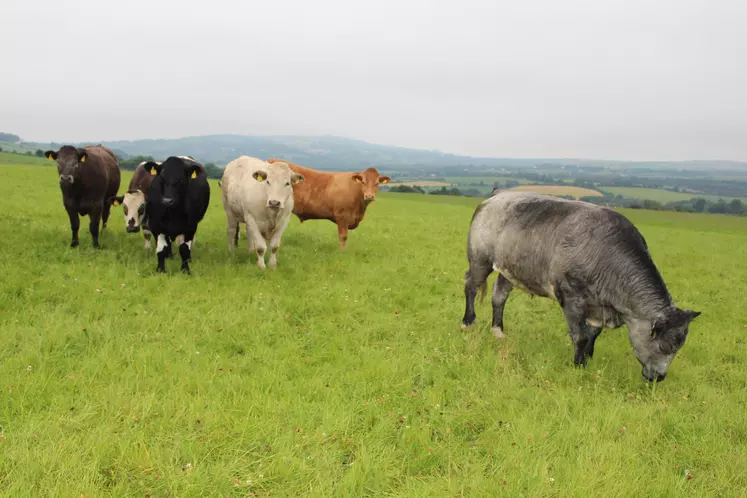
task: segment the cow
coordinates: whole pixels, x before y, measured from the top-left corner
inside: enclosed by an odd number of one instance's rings
[[[149,228],[156,240],[156,253],[158,260],[157,272],[165,272],[165,259],[172,257],[171,242],[176,240],[181,258],[181,271],[190,274],[189,263],[191,259],[191,251],[196,231],[208,208],[210,199],[210,189],[204,166],[189,156],[171,156],[161,163],[150,161],[143,165],[144,169],[154,177],[146,198],[146,212]]]
[[[487,278],[492,271],[498,272],[492,291],[492,331],[496,338],[504,338],[503,312],[510,292],[516,287],[530,294],[553,299],[562,308],[574,348],[574,364],[586,366],[588,359],[593,357],[595,341],[604,328],[615,329],[626,323],[631,344],[642,369],[642,376],[650,382],[664,380],[671,362],[686,340],[690,322],[702,313],[676,307],[659,272],[654,264],[643,236],[627,218],[613,210],[589,203],[526,192],[504,191],[492,196],[478,205],[472,217],[467,244],[468,269],[464,280],[465,310],[461,328],[471,327],[476,318],[474,304],[479,287],[481,300],[485,296]]]
[[[116,156],[110,149],[102,145],[93,145],[80,148],[65,144],[57,151],[49,150],[44,153],[48,160],[55,160],[57,164],[60,188],[62,193],[63,203],[69,217],[72,236],[70,247],[77,247],[79,243],[80,216],[90,216],[89,228],[92,238],[92,246],[99,249],[99,223],[103,221],[101,229],[105,230],[110,212],[110,205],[106,200],[116,194],[120,185],[120,170]]]
[[[109,204],[116,206],[122,203],[126,230],[129,233],[137,233],[142,227],[144,239],[144,248],[149,250],[150,246],[151,233],[148,227],[148,221],[146,215],[146,201],[149,189],[153,179],[153,175],[146,170],[144,166],[147,161],[143,161],[136,168],[130,181],[127,192],[122,196],[115,196],[108,199]],[[157,166],[162,162],[155,162]]]
[[[243,155],[228,164],[224,170],[220,184],[227,221],[228,250],[232,255],[238,243],[240,223],[245,223],[249,251],[255,250],[258,258],[257,264],[261,269],[265,269],[265,253],[269,244],[270,252],[269,266],[274,270],[277,265],[277,253],[282,236],[289,222],[294,206],[294,189],[303,184],[305,176],[293,172],[287,163],[277,162],[270,164],[260,159]]]
[[[375,200],[379,185],[387,184],[392,179],[387,176],[381,176],[376,168],[368,168],[362,172],[324,172],[301,166],[275,158],[269,158],[267,163],[286,162],[293,172],[304,176],[304,182],[294,189],[294,204],[293,212],[302,223],[307,220],[322,219],[331,221],[337,225],[340,248],[345,248],[348,236],[348,231],[357,228],[363,219],[369,205]]]

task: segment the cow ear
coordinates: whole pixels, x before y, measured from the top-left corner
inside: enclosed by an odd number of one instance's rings
[[[108,199],[109,204],[114,205],[112,206],[117,206],[123,202],[123,200],[124,196],[113,196]]]
[[[390,177],[386,176],[380,176],[379,178],[379,182],[380,184],[384,184],[388,183],[391,179]]]
[[[193,179],[197,178],[198,172],[199,174],[200,168],[196,165],[191,165],[186,168],[186,169],[191,179]]]
[[[161,166],[154,161],[150,161],[148,162],[147,162],[143,165],[144,169],[154,176],[161,172]]]
[[[45,157],[49,160],[56,160],[58,155],[58,153],[54,151],[50,150],[49,150],[44,153]]]
[[[363,178],[361,174],[355,173],[357,174],[353,174],[352,178],[355,182],[360,184],[363,183]]]
[[[297,185],[303,183],[304,179],[303,175],[296,173],[294,173],[291,177],[291,181],[293,185]]]
[[[266,180],[267,176],[266,172],[261,170],[257,170],[259,171],[254,172],[252,176],[259,182]]]
[[[78,156],[79,162],[83,163],[86,161],[87,157],[87,152],[79,149],[78,152]]]

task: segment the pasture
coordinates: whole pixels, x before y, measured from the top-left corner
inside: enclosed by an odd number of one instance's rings
[[[727,202],[732,201],[734,197],[711,195],[676,192],[658,189],[637,187],[613,187],[603,186],[601,189],[610,193],[632,199],[649,200],[653,200],[663,203],[689,200],[696,197],[705,199],[714,202],[722,199]],[[747,198],[742,200],[747,203]]]
[[[591,189],[573,186],[551,185],[522,185],[511,188],[510,190],[529,192],[533,192],[543,194],[561,196],[559,195],[573,196],[577,199],[587,196],[602,197],[603,195],[598,191]]]
[[[236,257],[227,256],[224,215],[216,180],[211,180],[211,206],[195,237],[191,277],[179,274],[179,257],[167,262],[167,275],[156,274],[154,252],[144,250],[142,235],[125,233],[121,209],[114,208],[99,251],[91,248],[87,217],[81,220],[80,247],[69,249],[69,228],[53,166],[0,165],[0,457],[1,496],[231,496],[741,496],[747,488],[747,290],[747,218],[640,211],[624,212],[642,231],[677,305],[702,311],[662,384],[647,384],[629,344],[625,327],[603,333],[587,369],[572,367],[573,352],[561,310],[549,300],[513,292],[505,309],[505,341],[497,342],[489,331],[490,299],[478,306],[478,322],[472,330],[461,331],[466,233],[477,199],[411,194],[380,194],[343,251],[338,248],[335,225],[326,221],[291,222],[280,247],[277,271],[259,271],[242,235]],[[121,193],[132,173],[124,171]]]

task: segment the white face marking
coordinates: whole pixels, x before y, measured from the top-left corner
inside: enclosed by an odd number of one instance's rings
[[[130,220],[133,220],[132,226],[141,226],[145,213],[145,195],[139,190],[133,193],[125,193],[123,200],[123,210],[126,226],[130,226]]]
[[[166,237],[163,233],[158,236],[157,242],[156,253],[159,253],[165,250],[167,244],[166,241]]]

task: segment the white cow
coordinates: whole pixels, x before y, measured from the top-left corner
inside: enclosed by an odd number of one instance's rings
[[[264,257],[268,244],[271,252],[269,266],[274,269],[277,264],[277,252],[282,235],[288,224],[294,205],[293,186],[303,182],[305,177],[292,171],[286,162],[270,164],[260,159],[243,155],[228,164],[225,168],[219,185],[222,192],[223,204],[227,219],[227,228],[228,250],[232,255],[238,242],[240,224],[245,223],[249,251],[256,250],[259,268],[265,269]]]

